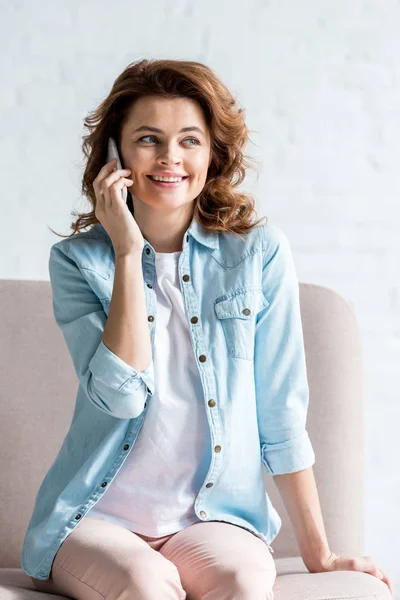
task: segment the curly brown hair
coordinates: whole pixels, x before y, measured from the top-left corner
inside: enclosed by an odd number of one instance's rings
[[[238,107],[235,99],[211,68],[199,62],[167,59],[144,59],[128,65],[115,81],[109,94],[98,107],[84,119],[84,125],[90,132],[83,137],[82,150],[86,160],[86,167],[83,174],[81,191],[88,199],[93,208],[89,213],[70,213],[79,218],[71,224],[72,233],[64,236],[51,229],[58,236],[68,238],[88,227],[100,223],[95,215],[96,199],[92,183],[107,160],[108,138],[113,136],[120,152],[120,134],[133,103],[142,96],[155,95],[170,98],[186,97],[197,101],[203,110],[210,133],[212,158],[204,187],[195,200],[193,217],[208,230],[229,232],[240,236],[248,233],[267,217],[263,217],[256,222],[252,222],[252,215],[255,211],[253,196],[234,190],[245,178],[246,168],[255,169],[243,150],[249,139],[249,131],[244,118],[244,110]],[[133,216],[132,196],[128,190],[127,206]]]

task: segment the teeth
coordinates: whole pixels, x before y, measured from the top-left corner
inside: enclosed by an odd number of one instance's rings
[[[153,179],[157,181],[172,182],[178,182],[183,180],[183,178],[181,177],[167,177],[153,176],[149,176]]]

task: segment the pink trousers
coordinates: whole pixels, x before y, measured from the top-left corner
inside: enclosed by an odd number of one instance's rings
[[[62,543],[54,559],[49,580],[40,580],[31,578],[36,590],[83,600],[274,600],[273,589],[276,578],[276,569],[272,554],[265,543],[246,529],[226,522],[212,521],[195,523],[178,532],[158,538],[153,538],[136,533],[108,521],[87,517],[82,520]]]

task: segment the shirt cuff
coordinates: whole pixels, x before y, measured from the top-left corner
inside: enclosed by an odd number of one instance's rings
[[[282,474],[295,472],[303,470],[311,466],[315,463],[315,454],[307,430],[303,434],[287,441],[275,444],[271,444],[261,443],[261,454],[263,462],[268,473],[272,475]]]
[[[142,381],[146,384],[148,393],[153,396],[154,390],[154,364],[152,358],[149,365],[143,371],[139,372],[129,365],[114,353],[104,344],[102,339],[89,364],[89,368],[94,378],[103,384],[117,391],[122,391],[126,394],[135,391],[142,385]]]

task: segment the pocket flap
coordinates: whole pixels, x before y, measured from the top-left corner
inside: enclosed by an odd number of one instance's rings
[[[233,317],[245,319],[251,319],[264,308],[268,306],[269,304],[264,295],[261,287],[259,288],[254,288],[237,290],[232,292],[228,295],[221,296],[215,300],[215,311],[218,318],[221,319],[229,318]]]

